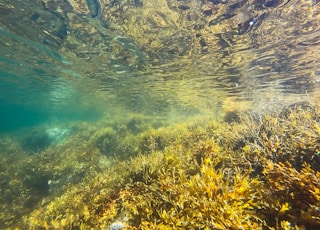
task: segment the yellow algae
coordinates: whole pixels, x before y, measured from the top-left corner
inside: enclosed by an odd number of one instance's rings
[[[65,229],[72,228],[87,229],[108,228],[115,223],[120,223],[128,229],[187,229],[258,229],[269,228],[288,229],[298,227],[316,227],[320,225],[319,207],[320,197],[318,121],[320,117],[319,107],[300,108],[302,107],[286,107],[280,111],[252,116],[244,113],[238,123],[225,123],[199,118],[177,124],[173,124],[137,117],[113,121],[102,121],[92,125],[83,124],[78,126],[78,131],[63,144],[54,148],[49,148],[36,155],[28,155],[13,142],[3,153],[1,179],[8,182],[6,190],[1,190],[3,207],[0,217],[4,225],[32,229]],[[24,201],[32,205],[30,209],[23,206]],[[14,150],[18,155],[6,154]],[[14,216],[22,215],[21,221]],[[17,166],[12,166],[11,161],[15,161]],[[10,200],[10,206],[6,200]]]

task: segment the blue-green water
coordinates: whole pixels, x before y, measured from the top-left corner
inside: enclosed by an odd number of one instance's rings
[[[39,111],[31,110],[18,106],[1,104],[1,132],[4,133],[8,131],[15,130],[20,129],[18,128],[29,126],[36,125],[40,123],[48,121],[48,119],[47,118],[49,114],[44,114],[43,112]]]
[[[18,131],[19,129],[24,128],[31,127],[43,124],[60,123],[76,121],[95,121],[101,118],[101,114],[94,108],[87,108],[86,110],[78,111],[75,110],[71,111],[50,111],[41,109],[33,108],[27,108],[20,105],[12,104],[0,104],[1,114],[1,118],[0,125],[1,129],[0,132],[3,134],[14,131]]]

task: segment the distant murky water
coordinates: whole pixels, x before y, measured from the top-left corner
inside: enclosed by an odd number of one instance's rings
[[[295,101],[307,96],[319,96],[320,76],[319,50],[320,46],[320,5],[318,1],[274,0],[164,0],[155,1],[135,0],[89,0],[67,1],[44,0],[40,1],[30,0],[20,1],[0,0],[0,88],[0,101],[7,106],[12,104],[26,108],[46,111],[45,116],[59,116],[61,112],[83,114],[87,117],[87,111],[104,114],[114,110],[132,111],[150,115],[165,116],[171,113],[175,116],[216,111],[227,102],[250,101],[259,104],[274,103],[274,99]]]

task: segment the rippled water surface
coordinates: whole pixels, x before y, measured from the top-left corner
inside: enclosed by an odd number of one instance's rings
[[[60,112],[87,116],[90,111],[95,113],[93,117],[116,110],[137,112],[150,115],[165,116],[171,113],[175,116],[218,111],[223,105],[246,101],[256,104],[272,104],[276,100],[296,101],[306,97],[318,96],[320,77],[319,62],[320,33],[319,29],[320,7],[318,1],[276,0],[164,0],[155,1],[135,0],[81,0],[77,1],[33,0],[18,1],[0,0],[0,7],[0,66],[1,103],[8,107],[13,105],[35,110],[41,116],[59,116]]]

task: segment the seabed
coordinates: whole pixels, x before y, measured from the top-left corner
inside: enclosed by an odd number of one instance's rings
[[[3,136],[0,141],[1,157],[0,179],[1,183],[0,200],[2,207],[0,213],[1,228],[14,229],[264,229],[319,229],[320,223],[320,102],[301,102],[281,109],[261,114],[250,111],[233,111],[225,114],[224,119],[219,121],[200,116],[178,123],[171,123],[161,118],[153,118],[136,115],[122,119],[103,119],[96,123],[76,123],[65,129],[51,128],[50,139],[56,134],[59,142],[45,138],[48,129],[38,127],[19,135]]]

